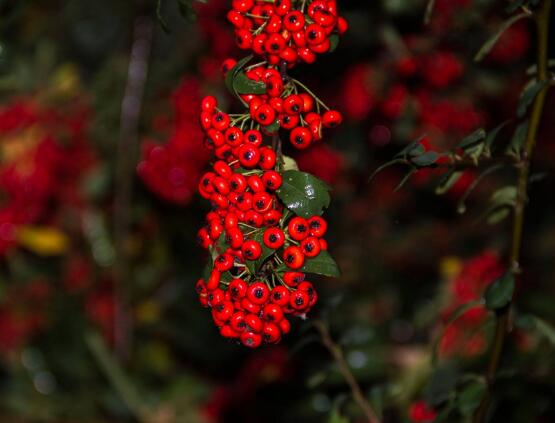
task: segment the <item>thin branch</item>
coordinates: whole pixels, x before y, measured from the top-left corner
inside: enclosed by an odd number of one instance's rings
[[[115,347],[117,355],[121,358],[128,357],[131,346],[131,330],[132,324],[128,301],[129,294],[127,284],[130,278],[129,254],[126,247],[129,237],[131,216],[132,188],[137,151],[138,139],[138,129],[150,54],[153,31],[151,18],[144,16],[139,16],[134,20],[133,41],[128,67],[127,82],[121,106],[120,127],[120,140],[117,153],[114,207],[114,238],[116,250],[116,260],[114,268],[115,284]]]
[[[519,278],[521,273],[520,261],[523,235],[525,210],[530,170],[530,163],[535,147],[549,85],[547,84],[536,96],[532,110],[525,144],[522,164],[519,169],[517,188],[517,193],[513,224],[510,266],[515,278]],[[497,313],[497,321],[493,345],[486,374],[487,390],[474,416],[473,423],[482,423],[485,419],[492,399],[493,389],[507,333],[510,326],[510,314],[512,302]],[[544,0],[537,12],[535,19],[537,30],[537,57],[538,81],[543,82],[549,80],[548,69],[548,44],[550,15],[552,0]]]
[[[313,324],[319,332],[323,343],[333,357],[337,364],[340,372],[349,386],[350,387],[353,398],[360,407],[369,423],[380,423],[380,420],[370,404],[365,397],[356,379],[352,373],[344,357],[343,351],[339,345],[334,342],[329,331],[327,326],[322,322],[317,320],[313,322]]]

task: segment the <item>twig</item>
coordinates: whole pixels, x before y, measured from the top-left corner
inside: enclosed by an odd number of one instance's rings
[[[530,169],[530,163],[535,147],[545,101],[549,85],[547,85],[539,92],[534,101],[525,143],[522,165],[519,168],[516,202],[513,222],[512,241],[510,261],[511,270],[517,279],[521,272],[520,260],[522,244],[525,211]],[[474,416],[473,423],[482,423],[485,419],[492,399],[493,389],[507,333],[509,329],[509,320],[512,300],[506,307],[497,312],[497,320],[493,345],[486,374],[487,390]],[[537,12],[535,19],[537,30],[537,55],[538,81],[543,82],[549,80],[548,69],[548,43],[550,15],[552,0],[544,0]]]
[[[114,325],[115,347],[118,357],[123,358],[128,357],[131,346],[131,329],[132,325],[128,302],[129,293],[126,285],[129,280],[130,272],[129,259],[126,247],[130,226],[130,213],[132,198],[132,185],[134,174],[134,165],[136,161],[138,138],[138,128],[151,48],[153,26],[150,17],[140,16],[134,20],[133,41],[128,68],[127,82],[121,106],[120,127],[120,138],[117,155],[114,207],[114,237],[116,252],[116,260],[114,268],[115,284],[115,320]]]
[[[317,320],[313,322],[313,324],[319,332],[323,343],[333,357],[337,364],[340,372],[349,386],[354,399],[360,407],[369,423],[379,423],[380,421],[376,413],[363,394],[361,389],[356,379],[352,373],[345,359],[341,347],[334,342],[327,327],[323,322]]]

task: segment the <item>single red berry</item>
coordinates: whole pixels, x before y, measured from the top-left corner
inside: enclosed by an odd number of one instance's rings
[[[269,298],[270,292],[268,288],[264,283],[260,282],[255,282],[248,287],[247,293],[247,297],[249,301],[256,305],[261,305],[265,303]]]
[[[252,175],[247,178],[247,182],[249,187],[254,193],[263,192],[265,189],[265,185],[261,177],[257,175]]]
[[[283,24],[286,29],[291,32],[295,32],[299,31],[304,28],[305,24],[305,19],[303,13],[297,10],[295,10],[290,12],[285,16],[283,20]]]
[[[238,249],[241,248],[244,242],[244,238],[243,234],[239,228],[236,227],[234,228],[227,229],[226,236],[226,240],[229,245],[234,249]]]
[[[252,348],[256,348],[261,345],[262,339],[261,335],[248,331],[250,332],[243,332],[240,337],[242,344],[248,347]]]
[[[276,323],[280,321],[284,316],[284,314],[282,308],[278,305],[274,303],[275,304],[268,304],[263,308],[262,315],[265,320],[270,321]]]
[[[321,249],[319,241],[319,239],[315,237],[308,237],[301,242],[300,246],[302,251],[305,256],[311,258],[315,257],[320,253]]]
[[[289,291],[286,287],[282,286],[278,286],[274,288],[273,288],[271,292],[270,298],[273,303],[283,307],[287,306],[289,302],[289,295],[290,297]]]
[[[290,297],[289,304],[293,309],[297,311],[301,311],[305,310],[309,307],[310,299],[308,294],[304,291],[296,291],[291,293]]]
[[[242,166],[249,168],[255,167],[259,162],[261,158],[260,150],[258,148],[248,144],[245,144],[240,147],[239,152],[238,158]]]
[[[234,308],[233,304],[229,301],[222,301],[213,308],[213,315],[215,319],[221,322],[226,322],[230,319],[234,312]]]
[[[297,269],[303,266],[304,262],[304,256],[301,249],[295,246],[291,246],[286,248],[283,254],[283,258],[285,263],[289,268],[293,269]]]
[[[257,192],[253,197],[253,209],[257,212],[261,213],[265,213],[270,210],[273,204],[273,196],[266,192]]]
[[[290,332],[291,326],[289,321],[285,318],[281,320],[278,325],[281,331],[284,335]]]
[[[264,45],[266,52],[273,54],[278,54],[285,48],[286,42],[282,35],[274,33],[274,34],[269,35]]]
[[[253,146],[257,147],[261,145],[262,143],[262,134],[258,131],[253,129],[246,132],[245,133],[243,139],[246,143],[250,144]]]
[[[240,193],[245,191],[247,187],[247,180],[242,174],[236,173],[231,176],[229,185],[232,190],[232,191]]]
[[[248,286],[244,280],[240,279],[236,279],[232,280],[228,287],[228,291],[230,292],[231,296],[232,299],[237,300],[245,297],[246,295],[247,290]]]
[[[262,252],[262,249],[260,245],[257,241],[251,240],[246,240],[242,245],[241,250],[244,256],[247,260],[257,260],[260,256]]]
[[[244,330],[245,332],[246,325],[244,320],[245,316],[245,312],[239,311],[233,314],[229,320],[229,324],[233,330],[241,334]]]
[[[293,287],[297,287],[299,283],[301,283],[305,278],[305,274],[301,272],[292,272],[288,271],[290,272],[285,272],[283,276],[283,280],[288,286]]]
[[[303,100],[300,96],[295,94],[291,94],[283,100],[283,108],[285,113],[292,115],[297,115],[302,113],[304,104]]]
[[[234,127],[229,127],[226,131],[224,135],[225,140],[227,144],[234,147],[235,146],[240,146],[243,141],[243,135],[242,131],[238,128]]]
[[[225,295],[224,291],[218,288],[208,293],[207,297],[208,303],[209,306],[213,307],[225,300]]]
[[[273,323],[265,323],[262,332],[262,336],[265,342],[270,343],[277,343],[280,341],[281,337],[281,331],[278,325],[277,325]]]
[[[269,228],[264,231],[263,240],[264,244],[269,248],[276,250],[282,247],[285,241],[285,236],[282,230],[278,228]]]
[[[233,258],[230,254],[226,253],[223,253],[218,256],[214,262],[214,265],[218,271],[223,272],[230,270],[233,266],[234,262]]]
[[[280,123],[280,127],[287,130],[290,130],[298,126],[300,122],[300,119],[298,115],[282,114],[281,113],[278,117],[279,123]]]
[[[273,209],[268,211],[268,212],[264,214],[264,224],[267,226],[273,226],[277,225],[280,221],[282,217],[282,213],[275,209]]]
[[[223,325],[220,329],[220,335],[225,338],[228,338],[233,339],[237,338],[241,335],[233,329],[230,325]]]
[[[274,122],[276,118],[276,114],[274,109],[268,104],[263,104],[256,109],[253,116],[254,120],[261,124],[261,125],[266,126],[270,125]]]
[[[262,177],[262,180],[267,189],[273,191],[277,190],[281,185],[282,183],[282,178],[280,174],[277,172],[272,170],[270,171],[265,171]]]
[[[245,13],[249,11],[254,5],[254,0],[233,0],[232,3],[232,7],[233,9],[239,11],[237,12]]]
[[[269,147],[263,147],[259,149],[260,157],[259,167],[264,170],[269,170],[274,168],[276,164],[276,155],[274,151]]]
[[[258,314],[261,310],[260,306],[253,303],[247,298],[242,298],[240,304],[242,309],[246,312],[254,314]]]
[[[249,30],[245,29],[239,29],[235,31],[236,37],[236,42],[239,48],[242,49],[247,50],[245,49],[250,49],[252,45],[252,38],[253,38]]]
[[[229,178],[233,175],[233,172],[229,165],[223,161],[219,160],[214,163],[213,168],[215,172],[224,178],[228,179]]]
[[[229,58],[231,59],[226,59],[222,64],[221,68],[222,72],[224,75],[236,65],[236,61],[237,60]]]
[[[263,327],[263,321],[257,315],[253,314],[247,314],[244,319],[247,329],[248,330],[256,333],[260,333],[262,331]]]
[[[309,234],[309,224],[307,220],[299,216],[296,216],[289,221],[288,226],[288,230],[289,236],[293,239],[297,241],[301,241],[305,239]]]
[[[327,230],[327,223],[322,217],[318,216],[313,216],[308,220],[309,232],[311,236],[320,237],[324,236]]]
[[[334,110],[329,110],[324,113],[322,117],[322,121],[323,125],[327,128],[332,128],[337,126],[341,124],[342,122],[342,116],[338,111]]]
[[[311,145],[312,139],[312,135],[309,129],[305,127],[296,127],[291,131],[290,136],[290,141],[295,148],[301,149],[305,149]]]
[[[215,108],[216,108],[218,103],[216,98],[215,97],[210,95],[211,96],[208,96],[204,97],[201,103],[201,110],[204,112],[213,112]]]
[[[218,112],[212,116],[211,124],[213,128],[214,128],[219,131],[224,131],[229,127],[230,121],[229,115],[223,112]]]

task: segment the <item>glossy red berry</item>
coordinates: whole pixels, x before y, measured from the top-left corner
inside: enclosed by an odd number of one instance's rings
[[[310,299],[308,293],[304,291],[294,291],[290,296],[289,304],[294,310],[298,311],[302,311],[308,308],[310,303]]]
[[[245,332],[241,334],[240,339],[243,345],[244,345],[251,348],[256,348],[260,345],[262,341],[262,337],[258,334],[253,332],[248,331],[250,332]]]
[[[293,239],[297,241],[301,241],[305,239],[309,234],[309,224],[307,220],[299,216],[296,216],[289,221],[288,226],[288,230],[289,236]]]
[[[273,191],[278,189],[281,186],[282,182],[282,178],[280,174],[278,172],[274,171],[268,171],[263,173],[262,180],[266,188]]]
[[[247,292],[248,286],[244,280],[240,279],[235,279],[233,280],[232,280],[228,287],[228,291],[230,292],[231,296],[232,299],[237,300],[245,297]]]
[[[269,304],[264,307],[262,311],[262,315],[265,320],[270,321],[276,323],[280,321],[284,316],[283,310],[282,310],[281,306],[278,305],[274,303],[275,304]]]
[[[233,258],[230,254],[226,253],[219,255],[214,262],[214,264],[217,270],[221,272],[224,272],[232,268],[234,262]]]
[[[283,259],[286,265],[287,266],[292,269],[298,269],[303,266],[304,262],[304,256],[301,249],[296,246],[291,246],[286,248],[283,254]]]
[[[342,116],[338,111],[334,110],[328,110],[323,114],[322,119],[322,123],[325,127],[330,128],[336,127],[342,123]]]
[[[247,293],[247,297],[249,301],[256,305],[261,305],[265,303],[269,298],[270,292],[268,288],[264,283],[260,282],[256,282],[249,286]]]
[[[317,256],[320,253],[321,249],[319,241],[319,239],[315,237],[308,237],[301,242],[300,247],[306,257],[312,258]]]
[[[258,148],[248,144],[244,144],[244,145],[240,147],[239,152],[238,158],[242,166],[247,168],[251,168],[256,166],[259,162],[261,157],[260,152]]]
[[[309,147],[312,141],[312,133],[308,128],[304,127],[296,127],[291,131],[290,136],[290,141],[295,148],[301,149],[305,149]]]
[[[278,228],[268,228],[264,233],[263,237],[263,241],[266,246],[273,249],[278,249],[282,247],[285,241],[285,236],[282,230]]]
[[[281,337],[281,331],[278,325],[277,325],[273,323],[265,323],[263,328],[262,335],[264,341],[268,343],[276,343],[280,341]]]
[[[327,231],[327,223],[322,217],[318,216],[313,216],[308,220],[309,232],[311,236],[320,237],[324,236]]]
[[[289,302],[289,295],[290,297],[289,291],[286,287],[282,286],[278,286],[274,288],[273,288],[271,292],[270,298],[271,302],[280,306],[283,307],[287,306]]]
[[[260,245],[257,241],[251,240],[246,240],[242,245],[241,250],[243,254],[244,257],[248,260],[257,260],[260,256],[262,252],[262,249]]]

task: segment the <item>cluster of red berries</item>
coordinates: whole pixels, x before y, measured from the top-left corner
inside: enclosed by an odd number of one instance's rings
[[[282,186],[282,175],[276,170],[277,162],[276,154],[270,146],[262,146],[263,136],[261,132],[253,129],[244,133],[230,125],[224,132],[224,144],[214,148],[217,159],[211,170],[202,177],[199,186],[199,193],[211,202],[213,209],[207,216],[207,223],[198,233],[198,242],[212,253],[213,267],[205,281],[201,280],[196,284],[201,304],[212,308],[213,319],[224,337],[239,338],[244,345],[257,348],[263,341],[275,344],[290,328],[290,322],[285,318],[287,314],[304,315],[317,300],[317,294],[312,284],[305,280],[305,274],[296,270],[303,268],[306,258],[313,258],[328,247],[323,237],[327,229],[327,222],[321,216],[314,216],[308,219],[293,215],[283,205],[275,193]],[[216,111],[217,103],[215,98],[208,96],[202,102],[203,110],[212,114],[213,126],[222,129],[222,112]],[[205,132],[209,147],[213,147],[210,137],[212,127]]]
[[[331,128],[342,122],[341,114],[330,109],[300,82],[288,77],[284,71],[297,60],[297,52],[293,61],[283,58],[277,52],[267,56],[267,62],[244,68],[245,61],[225,60],[223,69],[234,90],[249,111],[242,114],[228,114],[219,109],[217,99],[210,95],[201,101],[200,123],[205,135],[203,144],[216,156],[211,170],[203,175],[198,186],[200,195],[211,202],[212,210],[207,214],[205,226],[198,231],[198,240],[201,246],[210,251],[211,259],[203,277],[196,285],[201,304],[211,308],[213,318],[222,336],[238,340],[247,347],[257,347],[263,343],[277,343],[291,328],[287,315],[304,317],[317,300],[317,294],[312,284],[304,279],[308,263],[328,248],[324,237],[328,224],[320,215],[302,216],[288,209],[282,200],[284,161],[277,147],[280,129],[290,131],[289,138],[294,147],[303,149],[321,138],[322,127]],[[292,10],[291,1],[264,2],[243,0],[233,2],[233,10],[228,16],[236,26],[244,26],[250,37],[283,37],[284,48],[299,30],[308,38],[312,37],[313,23],[329,16],[332,23],[323,26],[326,39],[338,27],[347,27],[337,15],[334,1],[303,2],[302,10]],[[282,22],[292,23],[292,15],[303,19],[297,31],[291,32],[281,28]],[[234,78],[240,74],[248,89],[236,90]],[[272,138],[272,146],[266,145],[265,138]],[[304,15],[304,6],[308,6],[308,16]]]
[[[249,50],[263,57],[271,65],[277,65],[284,62],[290,68],[300,61],[310,64],[314,63],[318,54],[327,53],[333,48],[333,38],[344,33],[348,27],[346,20],[338,15],[336,0],[321,0],[303,1],[300,8],[296,7],[299,2],[292,0],[277,0],[270,2],[266,0],[232,0],[232,8],[227,15],[227,19],[235,27],[236,42],[240,49]]]

